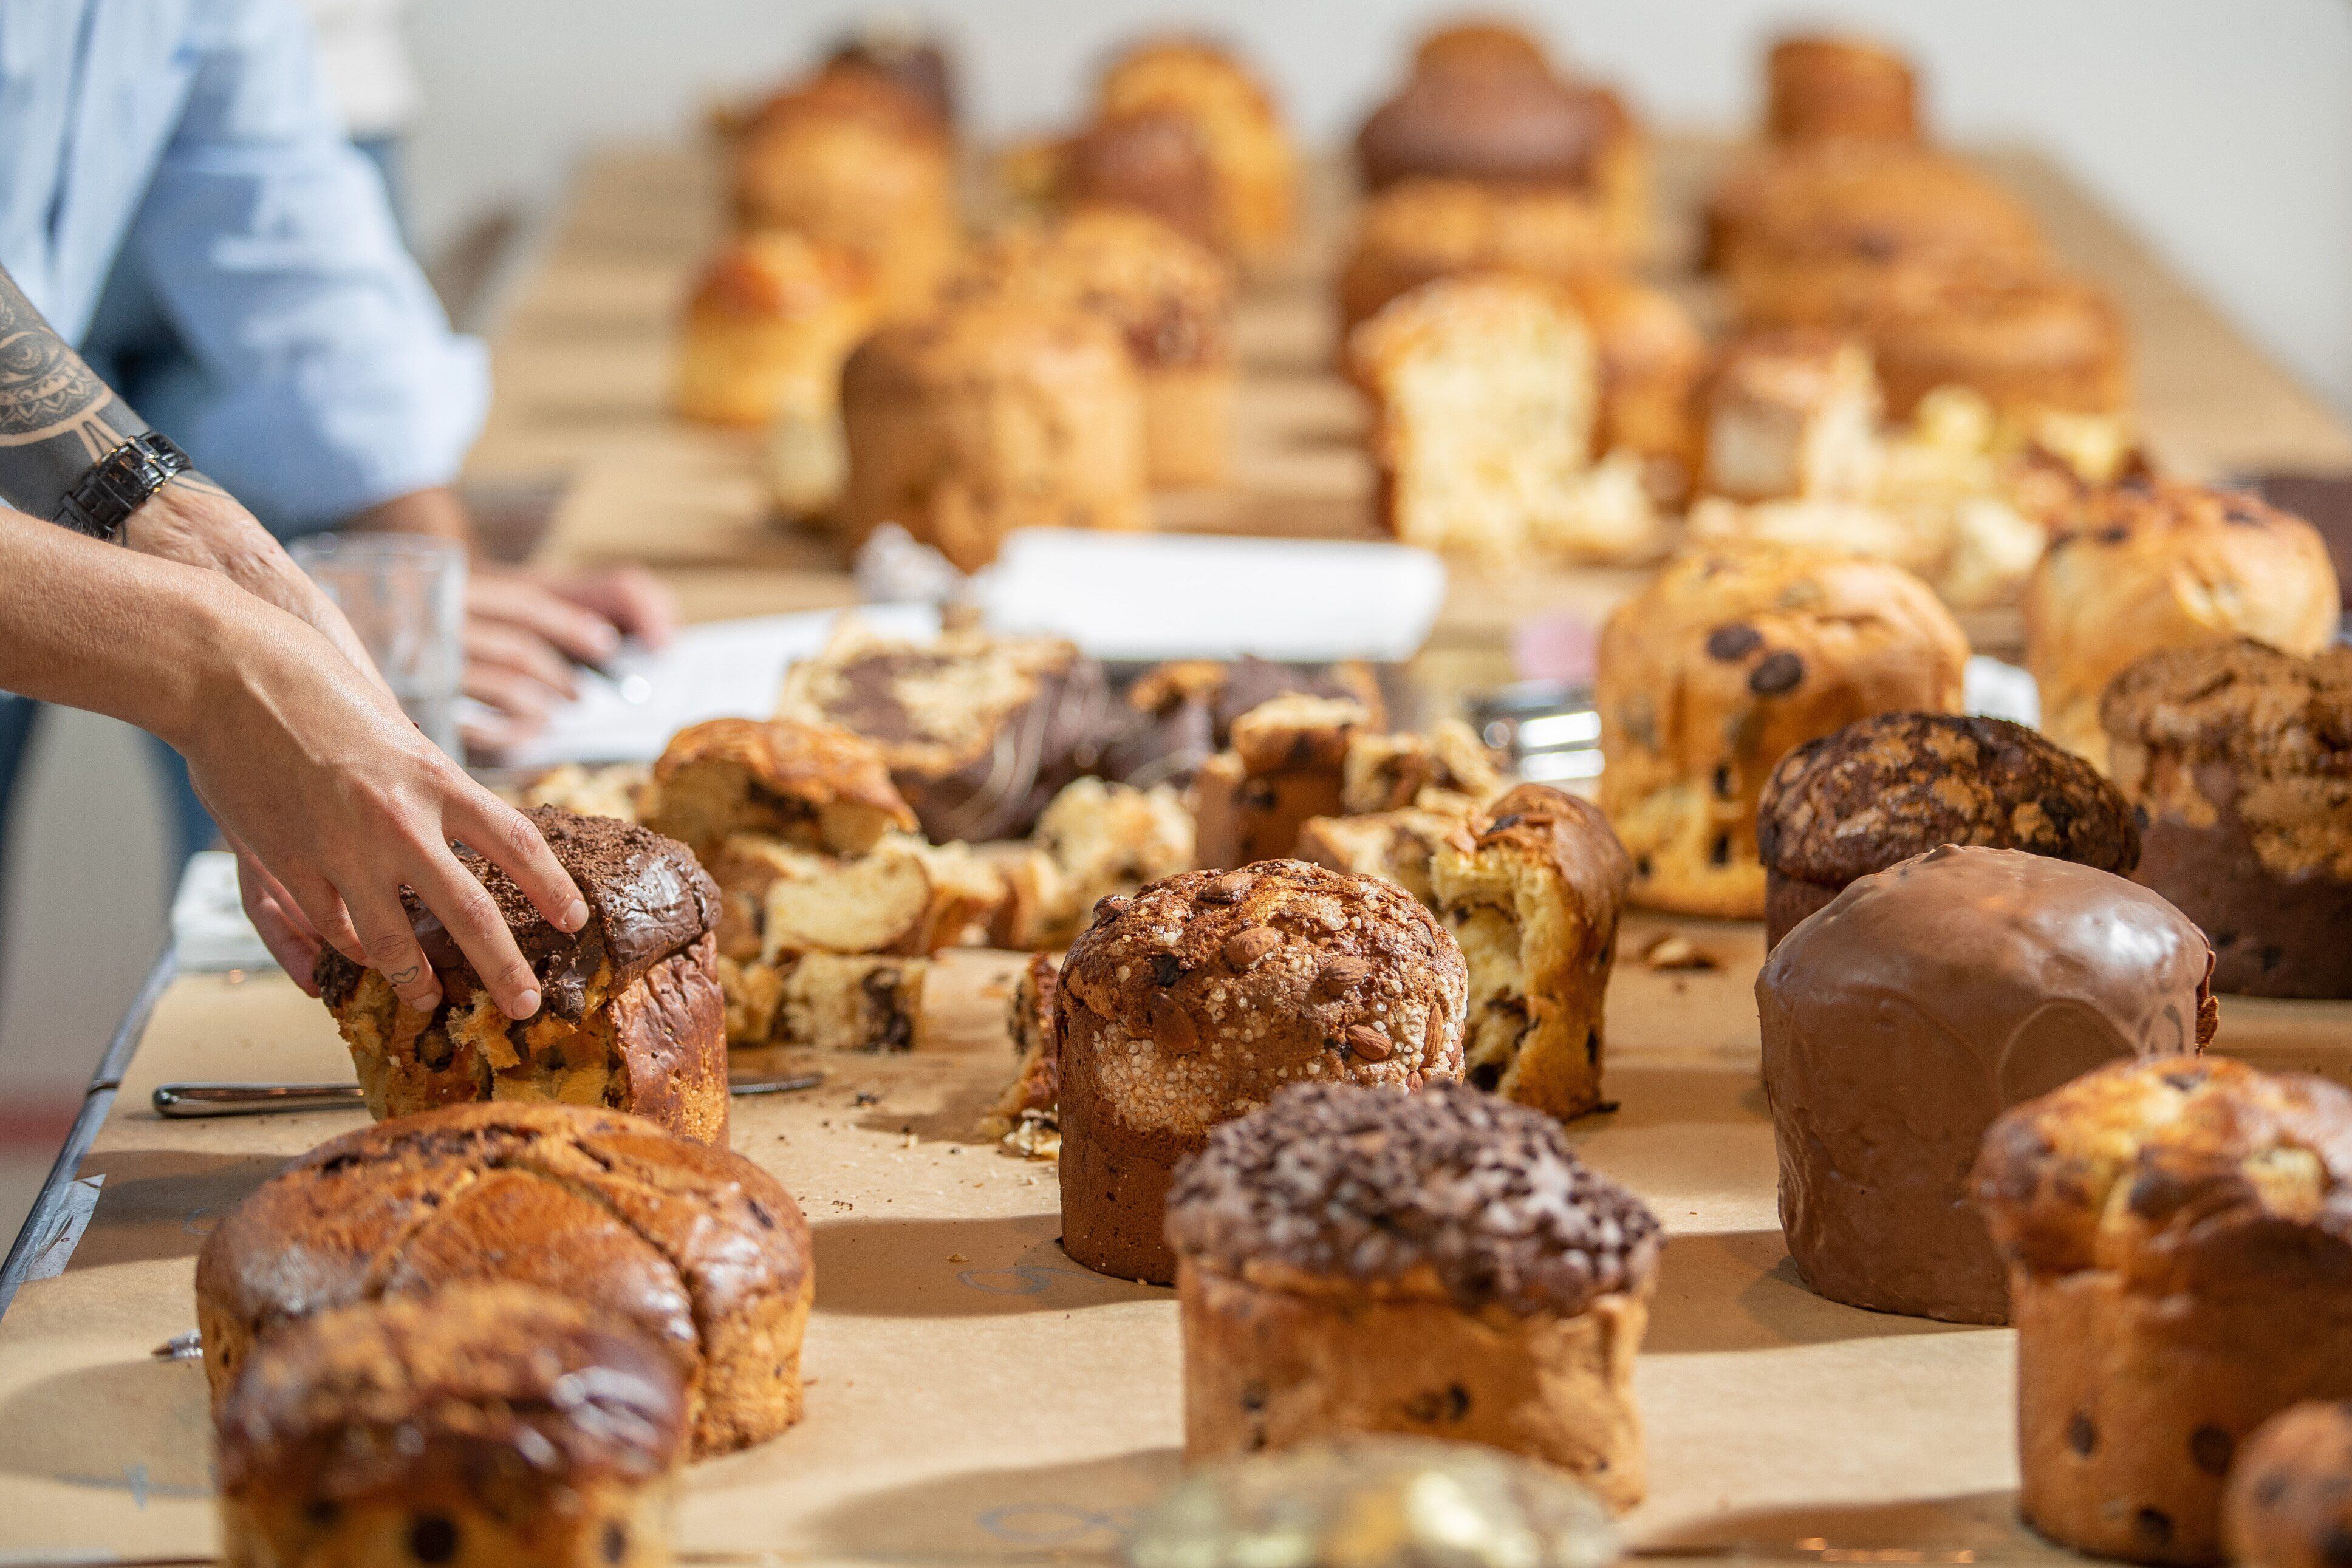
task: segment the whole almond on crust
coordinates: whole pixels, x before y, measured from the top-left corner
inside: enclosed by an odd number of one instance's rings
[[[1218,904],[1230,904],[1239,902],[1251,886],[1253,879],[1247,872],[1239,870],[1227,873],[1209,883],[1201,895],[1203,902]]]
[[[1280,934],[1269,926],[1253,926],[1237,933],[1225,942],[1223,955],[1235,969],[1248,969],[1280,945]]]
[[[1372,975],[1372,966],[1368,960],[1351,956],[1339,956],[1328,959],[1319,969],[1315,985],[1317,991],[1327,996],[1339,995],[1365,982]]]
[[[1384,1034],[1369,1025],[1358,1024],[1349,1026],[1344,1032],[1342,1037],[1349,1051],[1367,1061],[1377,1062],[1387,1060],[1392,1053],[1392,1047]]]
[[[1162,1049],[1179,1054],[1191,1054],[1198,1051],[1200,1043],[1198,1027],[1189,1012],[1179,1002],[1164,998],[1154,1003],[1151,1015],[1152,1034],[1155,1043]]]

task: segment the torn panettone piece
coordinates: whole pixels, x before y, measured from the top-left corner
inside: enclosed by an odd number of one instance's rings
[[[1015,981],[1008,1004],[1006,1023],[1019,1061],[1013,1081],[979,1124],[980,1134],[1027,1157],[1047,1159],[1058,1157],[1060,1138],[1057,1112],[1059,1069],[1055,1011],[1058,963],[1052,956],[1034,955]]]

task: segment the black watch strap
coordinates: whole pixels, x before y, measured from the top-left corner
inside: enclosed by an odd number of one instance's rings
[[[194,466],[186,454],[167,437],[152,430],[131,437],[99,460],[64,497],[53,519],[60,525],[101,541],[118,541],[128,517],[174,476]]]

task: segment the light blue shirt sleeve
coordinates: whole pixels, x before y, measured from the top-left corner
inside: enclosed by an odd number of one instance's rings
[[[180,442],[202,467],[282,535],[310,531],[403,494],[451,481],[481,426],[489,390],[487,357],[480,342],[455,333],[417,266],[402,245],[378,171],[349,144],[320,68],[308,23],[289,0],[198,0],[188,21],[196,68],[188,99],[127,233],[109,295],[130,289],[166,325],[180,352],[125,365],[126,394],[151,423]]]

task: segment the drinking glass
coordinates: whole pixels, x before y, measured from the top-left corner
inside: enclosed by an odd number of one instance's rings
[[[414,535],[383,534],[320,535],[299,539],[289,549],[295,559],[344,613],[403,707],[426,737],[451,757],[463,760],[456,716],[464,668],[464,612],[467,570],[466,550],[455,541]]]

